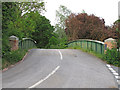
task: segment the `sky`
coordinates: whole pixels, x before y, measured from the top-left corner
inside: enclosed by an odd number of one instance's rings
[[[86,13],[90,15],[91,14],[93,14],[98,17],[105,19],[105,25],[109,25],[109,26],[113,24],[115,20],[116,21],[118,18],[118,3],[120,0],[43,0],[46,2],[45,7],[47,11],[47,12],[44,13],[45,16],[50,20],[52,25],[55,25],[56,11],[57,9],[58,11],[59,6],[62,5],[66,6],[69,9],[74,13],[82,13],[82,12],[84,9]]]

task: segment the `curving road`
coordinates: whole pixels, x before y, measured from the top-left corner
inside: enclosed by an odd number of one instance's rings
[[[24,61],[20,63],[6,71],[2,73],[2,87],[5,88],[117,88],[118,86],[113,76],[107,68],[105,63],[99,59],[93,56],[83,52],[79,50],[69,49],[34,49],[30,50]]]

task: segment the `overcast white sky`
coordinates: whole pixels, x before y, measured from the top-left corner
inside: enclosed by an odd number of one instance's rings
[[[46,3],[46,8],[47,12],[44,15],[50,20],[52,25],[55,25],[56,9],[57,11],[60,5],[64,5],[65,6],[73,12],[76,13],[81,13],[83,9],[84,11],[85,9],[85,12],[89,14],[93,14],[97,16],[105,19],[105,24],[108,25],[112,25],[114,21],[118,19],[118,3],[120,0],[44,0]]]

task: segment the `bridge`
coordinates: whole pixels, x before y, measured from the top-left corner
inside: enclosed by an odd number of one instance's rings
[[[68,49],[30,49],[29,51],[23,60],[7,70],[2,73],[2,82],[3,88],[112,88],[108,90],[113,90],[113,88],[115,88],[114,90],[117,90],[118,86],[118,84],[113,74],[112,74],[109,69],[111,67],[105,63],[105,62],[94,56],[87,53],[80,51],[82,50]],[[83,45],[80,47],[82,47],[94,50],[99,53],[103,54],[103,43],[95,41],[90,41],[80,40],[80,43],[79,41],[72,43],[74,42],[71,42],[67,45],[69,46],[74,45],[72,46],[80,45],[78,44]],[[90,47],[91,45],[92,47],[92,48]],[[97,49],[95,48],[98,47]]]

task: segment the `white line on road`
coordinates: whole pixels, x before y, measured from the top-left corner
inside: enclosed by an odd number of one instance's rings
[[[61,66],[57,66],[53,71],[44,78],[39,81],[33,85],[27,88],[33,88],[40,84],[47,79],[57,71],[60,67]]]
[[[105,65],[109,68],[111,67],[109,64]]]
[[[112,65],[107,64],[106,65],[108,68],[112,73],[117,80],[119,90],[120,90],[120,86],[119,88],[120,84],[120,77],[118,73],[110,66]]]
[[[63,57],[62,54],[60,50],[58,50],[59,53],[62,61]]]
[[[113,68],[107,68],[112,71],[113,71]]]
[[[120,79],[120,76],[115,76],[116,79]]]
[[[120,74],[116,73],[112,73],[117,76]]]
[[[112,73],[116,73],[116,71],[115,70],[111,70]]]

